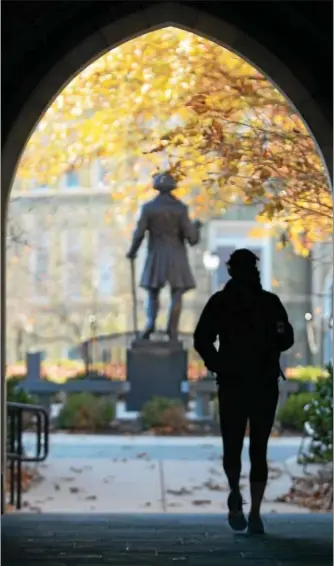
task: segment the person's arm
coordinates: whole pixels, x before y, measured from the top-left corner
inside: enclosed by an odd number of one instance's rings
[[[291,348],[294,344],[294,331],[292,326],[289,320],[287,312],[281,301],[277,295],[276,297],[276,326],[278,342],[280,351],[282,352],[286,351]]]
[[[209,300],[205,306],[200,317],[194,332],[194,347],[195,349],[203,360],[208,370],[216,373],[218,369],[218,353],[216,348],[214,345],[217,339],[218,333],[218,326],[219,314],[217,311],[217,294],[214,294]]]
[[[181,218],[181,225],[182,235],[184,239],[188,241],[188,242],[192,247],[199,243],[200,239],[200,230],[202,225],[200,221],[196,221],[192,222],[189,217],[187,207],[185,207]]]
[[[145,236],[146,231],[148,227],[147,213],[145,207],[143,207],[140,213],[139,219],[138,219],[135,231],[134,232],[131,245],[128,253],[127,254],[128,259],[135,259],[136,255]]]

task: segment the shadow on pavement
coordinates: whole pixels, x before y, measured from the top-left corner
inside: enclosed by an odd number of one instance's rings
[[[122,565],[165,565],[177,562],[198,566],[328,566],[333,564],[332,538],[333,524],[332,515],[269,515],[265,517],[268,533],[265,537],[250,537],[245,534],[235,536],[227,526],[226,516],[194,515],[177,516],[147,515],[23,515],[13,514],[2,518],[2,563],[6,566],[18,566],[23,563],[29,566],[38,566],[42,564],[49,566],[96,566],[109,564]]]

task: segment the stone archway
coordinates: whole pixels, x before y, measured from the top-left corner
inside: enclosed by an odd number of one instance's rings
[[[181,28],[203,36],[237,53],[269,77],[272,81],[291,101],[308,126],[323,157],[330,177],[332,172],[332,125],[323,112],[321,105],[317,103],[312,94],[296,77],[291,69],[279,57],[250,35],[226,21],[197,9],[176,3],[165,2],[158,5],[152,5],[145,9],[115,20],[89,35],[71,51],[58,61],[44,76],[23,105],[11,129],[2,151],[2,191],[8,192],[20,156],[29,137],[41,116],[60,91],[71,79],[77,73],[103,53],[127,41],[145,33],[168,25]]]
[[[104,52],[146,32],[169,25],[196,33],[234,51],[265,73],[292,102],[308,126],[324,159],[329,175],[332,175],[332,124],[324,112],[321,105],[313,95],[313,90],[304,85],[310,81],[301,82],[294,71],[301,64],[307,75],[307,60],[295,61],[289,65],[284,57],[280,57],[277,50],[266,47],[262,41],[257,39],[259,32],[252,28],[249,34],[220,15],[212,15],[209,7],[204,11],[184,3],[143,3],[143,7],[138,8],[135,3],[128,14],[122,17],[108,11],[109,23],[97,24],[94,19],[87,24],[80,40],[74,48],[63,48],[62,56],[50,58],[50,65],[48,71],[39,73],[32,88],[27,77],[22,89],[27,89],[27,96],[23,97],[13,120],[10,124],[2,150],[2,186],[1,191],[4,198],[2,241],[2,264],[1,297],[2,301],[1,318],[1,329],[5,329],[5,233],[6,207],[12,182],[20,156],[29,137],[40,117],[60,91],[73,76]],[[5,333],[1,332],[1,350],[5,353]],[[4,455],[5,426],[2,427],[2,455]],[[5,360],[2,355],[2,376],[5,376]],[[2,405],[1,416],[3,425],[5,425],[5,412]],[[2,399],[4,400],[4,380],[2,379]],[[275,29],[272,23],[268,25],[267,34],[270,34],[270,25]],[[277,46],[282,38],[277,34]],[[316,76],[313,82],[318,81]]]

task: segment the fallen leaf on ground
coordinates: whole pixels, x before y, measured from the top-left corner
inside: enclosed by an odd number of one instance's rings
[[[273,480],[276,479],[280,478],[283,474],[283,471],[279,468],[273,466],[269,466],[269,479]]]
[[[293,483],[288,493],[281,496],[276,499],[277,502],[287,503],[307,508],[313,511],[326,512],[333,510],[333,477],[332,472],[326,475],[322,472],[317,475],[303,478],[293,478]]]
[[[205,482],[204,481],[203,487],[204,487],[212,491],[226,491],[228,488],[221,485],[215,482],[214,480],[210,479]]]
[[[139,459],[149,459],[149,457],[147,453],[146,452],[143,452],[139,453],[135,456]]]
[[[184,487],[183,487],[178,490],[169,489],[167,490],[166,491],[167,494],[178,496],[187,495],[191,494],[193,491],[194,490],[190,490]]]

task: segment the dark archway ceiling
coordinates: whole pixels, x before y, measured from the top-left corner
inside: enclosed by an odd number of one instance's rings
[[[112,2],[95,0],[75,1],[9,1],[3,0],[1,4],[2,16],[2,142],[5,142],[8,132],[23,103],[47,71],[70,50],[96,30],[116,19],[144,9],[157,2]],[[202,10],[214,16],[223,18],[253,37],[263,44],[286,64],[320,104],[328,119],[332,122],[333,95],[332,84],[333,55],[332,50],[333,24],[333,5],[331,0],[310,0],[312,1],[232,2],[179,2]]]

